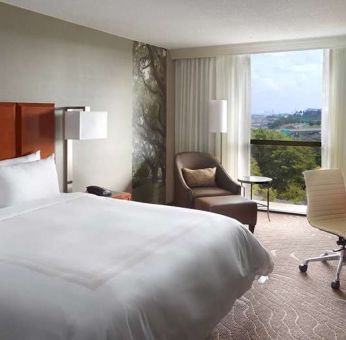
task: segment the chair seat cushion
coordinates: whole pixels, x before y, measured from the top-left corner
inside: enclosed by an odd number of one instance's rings
[[[232,193],[228,191],[218,187],[213,186],[215,187],[197,187],[191,188],[192,192],[193,198],[203,197],[216,196],[221,196],[232,195]]]
[[[257,203],[253,201],[243,197],[240,195],[230,195],[226,196],[204,197],[198,197],[195,201],[195,207],[196,209],[208,211],[224,215],[229,217],[234,218],[244,224],[252,225],[256,225],[257,221]]]
[[[346,239],[346,214],[344,213],[345,214],[340,214],[337,216],[327,216],[330,218],[319,218],[309,219],[310,224],[319,229],[336,235],[342,237]]]

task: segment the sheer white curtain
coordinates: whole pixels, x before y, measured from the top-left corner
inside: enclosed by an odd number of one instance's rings
[[[343,170],[344,175],[346,175],[346,137],[345,139],[346,124],[346,48],[325,51],[324,56],[324,89],[322,113],[322,167],[327,168],[339,168]]]
[[[219,138],[215,144],[215,135],[209,133],[208,120],[209,100],[214,99],[226,99],[228,106],[228,130],[227,135],[223,140],[223,164],[233,178],[243,175],[249,174],[250,168],[250,117],[251,87],[251,71],[250,56],[224,56],[213,58],[204,58],[180,60],[175,61],[175,138],[176,152],[187,151],[205,151],[214,154],[219,153]]]
[[[201,58],[197,59],[189,59],[177,60],[175,63],[175,152],[192,151],[197,151],[215,153],[215,136],[210,135],[208,126],[209,102],[215,95],[215,58]]]
[[[236,179],[241,176],[250,174],[250,143],[251,115],[250,111],[251,101],[251,61],[249,55],[237,55],[235,56],[222,56],[216,58],[216,99],[227,99],[228,105],[228,128],[227,137],[223,144],[223,160],[224,165],[232,177]]]

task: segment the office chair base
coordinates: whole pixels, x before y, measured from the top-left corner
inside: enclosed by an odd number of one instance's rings
[[[300,263],[299,268],[300,272],[304,273],[307,271],[309,262],[321,262],[334,261],[338,261],[338,263],[335,277],[334,281],[331,282],[331,288],[335,289],[339,289],[340,287],[340,274],[343,264],[346,260],[346,248],[344,243],[343,243],[341,248],[333,251],[332,253],[328,252],[323,253],[321,256],[307,259],[301,264]]]

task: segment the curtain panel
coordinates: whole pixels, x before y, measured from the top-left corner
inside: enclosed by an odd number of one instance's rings
[[[322,168],[340,168],[346,176],[346,137],[345,139],[346,124],[346,48],[336,49],[324,51],[324,87],[322,113]]]
[[[223,140],[223,165],[233,178],[250,173],[250,121],[251,85],[251,72],[250,55],[242,56],[222,56],[214,58],[185,59],[175,61],[175,152],[190,151],[201,151],[219,155],[220,149],[220,139],[216,135],[209,132],[209,100],[214,99],[226,99],[228,110],[228,131]]]
[[[226,99],[228,104],[227,134],[226,138],[223,142],[223,161],[224,165],[233,178],[237,178],[241,176],[250,174],[250,143],[251,121],[251,68],[250,55],[238,56],[221,56],[216,58],[216,99]]]
[[[215,58],[202,58],[198,59],[192,59],[180,60],[175,62],[175,152],[195,151],[215,153],[215,137],[209,134],[208,125],[208,120],[209,100],[215,97]]]

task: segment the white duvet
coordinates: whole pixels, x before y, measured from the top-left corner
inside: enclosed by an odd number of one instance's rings
[[[129,339],[138,340],[150,339],[165,340],[204,339],[221,318],[230,310],[235,300],[250,288],[256,275],[267,275],[272,269],[271,257],[251,233],[235,220],[219,215],[199,211],[104,198],[79,193],[62,195],[54,199],[36,202],[0,209],[0,339],[19,340],[64,339],[93,340]]]

